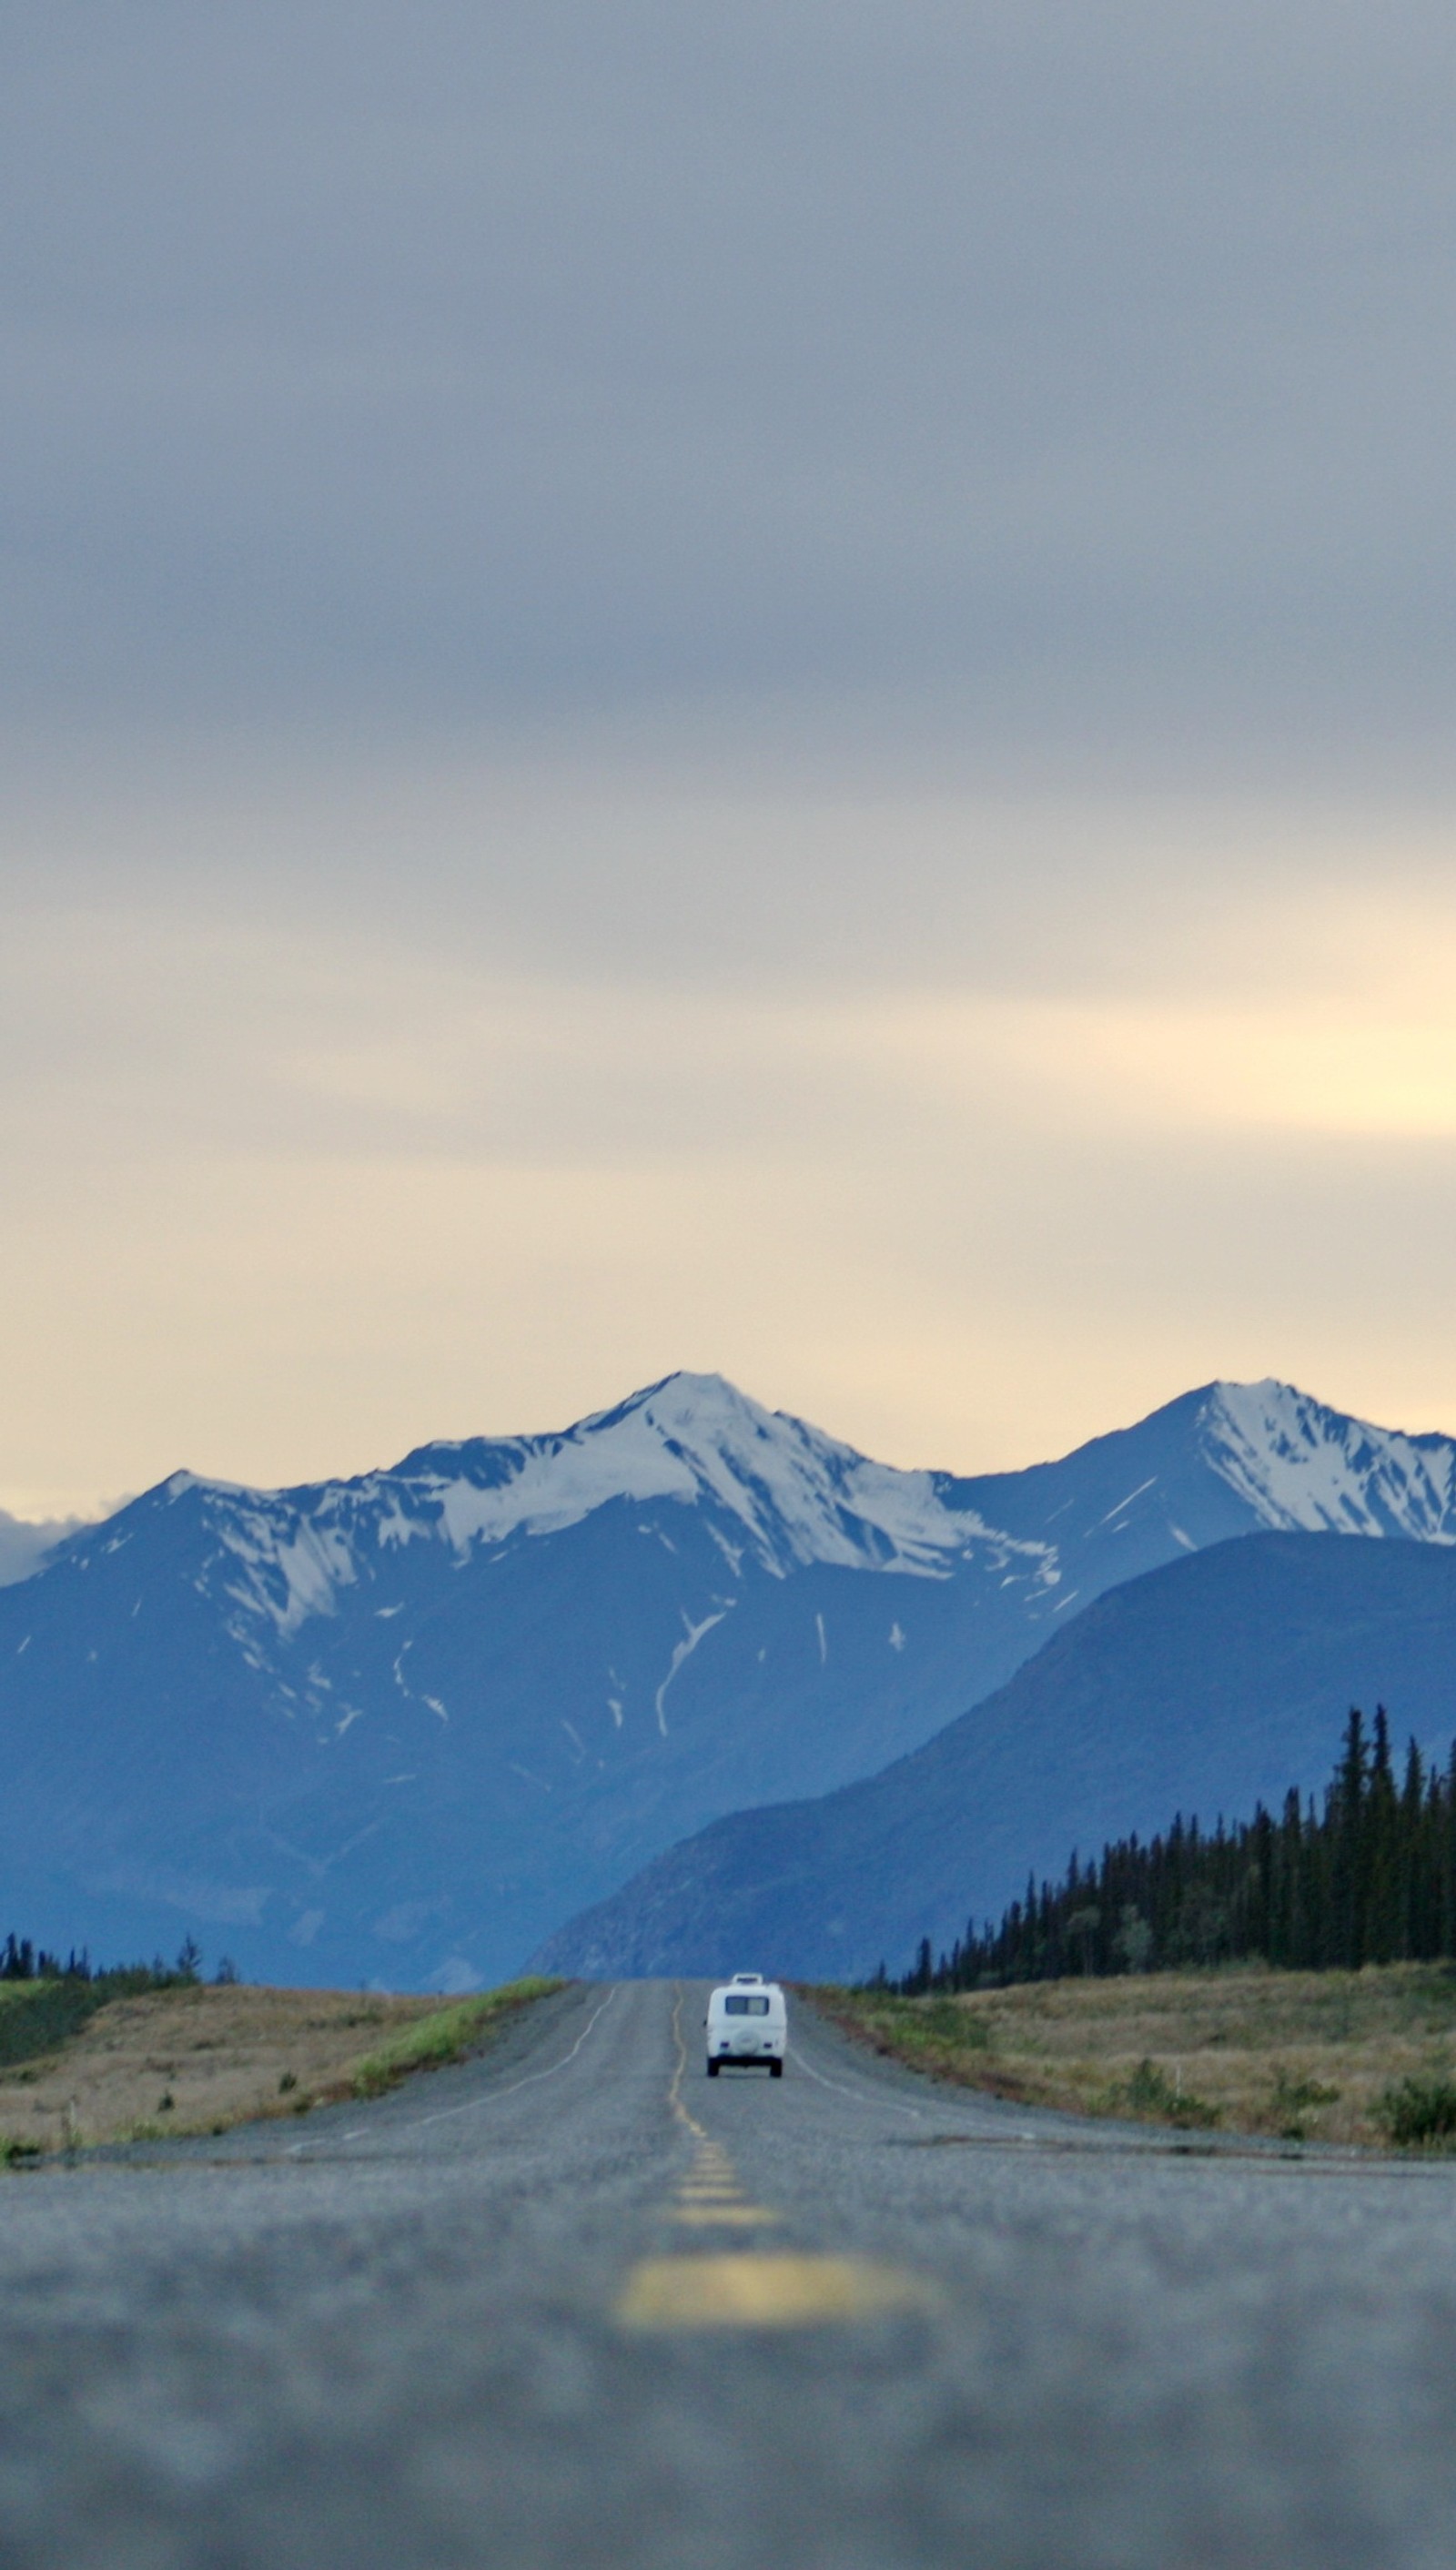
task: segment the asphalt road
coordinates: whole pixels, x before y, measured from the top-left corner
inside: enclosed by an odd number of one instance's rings
[[[1194,2150],[944,2093],[855,2052],[797,2011],[786,2076],[703,2077],[701,1988],[626,1984],[561,1993],[480,2062],[419,2079],[380,2104],[0,2180],[0,2562],[42,2570],[456,2570],[456,2565],[699,2570],[769,2564],[800,2570],[1450,2570],[1456,2551],[1456,2168]]]

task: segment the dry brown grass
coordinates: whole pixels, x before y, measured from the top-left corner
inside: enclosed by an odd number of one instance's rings
[[[0,2071],[0,2138],[26,2149],[221,2129],[254,2116],[303,2110],[324,2098],[351,2094],[354,2065],[417,2021],[441,2010],[440,1998],[259,1987],[197,1985],[112,2001],[60,2050]]]
[[[1404,1963],[1349,1972],[1301,1973],[1242,1966],[1199,1972],[1036,1983],[945,1997],[902,1999],[878,1992],[815,1991],[816,2004],[849,2032],[928,2073],[1023,2103],[1232,2132],[1380,2146],[1388,2137],[1377,2110],[1383,2092],[1401,2081],[1456,2078],[1456,1967]]]

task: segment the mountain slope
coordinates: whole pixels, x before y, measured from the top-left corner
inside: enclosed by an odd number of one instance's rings
[[[1139,1577],[1094,1602],[1004,1687],[882,1775],[812,1801],[730,1816],[673,1851],[541,1948],[540,1967],[589,1974],[710,1974],[746,1965],[804,1978],[862,1977],[882,1958],[902,1970],[922,1933],[947,1946],[970,1916],[997,1916],[1029,1874],[1061,1876],[1074,1847],[1087,1854],[1129,1831],[1148,1836],[1182,1810],[1210,1823],[1325,1781],[1348,1703],[1388,1703],[1395,1726],[1444,1758],[1456,1729],[1456,1554],[1443,1545],[1348,1543],[1333,1536],[1265,1534],[1228,1541]]]
[[[0,1586],[9,1585],[30,1577],[43,1566],[65,1538],[78,1530],[85,1521],[81,1518],[41,1521],[22,1519],[0,1509]]]
[[[1118,1580],[1232,1533],[1293,1525],[1451,1542],[1456,1449],[1363,1427],[1281,1386],[1209,1387],[1055,1465],[978,1481],[886,1468],[708,1377],[678,1376],[558,1436],[426,1445],[390,1471],[276,1494],[178,1476],[70,1541],[36,1575],[0,1592],[0,1893],[28,1933],[115,1951],[175,1944],[185,1932],[272,1977],[459,1983],[504,1972],[583,1905],[602,1899],[674,1842],[732,1810],[818,1794],[876,1772],[1006,1680],[1053,1629]]]

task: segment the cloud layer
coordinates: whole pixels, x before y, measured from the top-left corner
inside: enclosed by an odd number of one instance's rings
[[[1052,1450],[1212,1374],[1290,1373],[1332,1399],[1417,1426],[1456,1419],[1445,1292],[1456,1225],[1452,748],[1456,36],[1448,9],[1023,0],[752,0],[718,16],[667,6],[309,0],[204,12],[176,0],[17,1],[0,32],[0,306],[6,930],[1,959],[3,1504],[59,1509],[187,1464],[270,1481],[378,1461],[429,1434],[558,1423],[680,1363],[719,1369],[899,1461],[994,1466]]]
[[[717,18],[646,0],[614,8],[345,5],[335,0],[201,13],[178,0],[60,12],[34,0],[7,13],[3,175],[9,570],[21,603],[8,678],[36,711],[440,724],[779,705],[786,696],[833,739],[850,704],[945,725],[989,759],[1265,760],[1349,751],[1436,755],[1451,670],[1452,495],[1448,456],[1456,346],[1450,14],[1434,6],[1100,5],[754,0]]]

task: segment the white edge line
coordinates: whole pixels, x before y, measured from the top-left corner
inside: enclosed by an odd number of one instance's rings
[[[902,2101],[880,2096],[870,2083],[857,2090],[847,2088],[831,2080],[813,2067],[796,2047],[790,2046],[790,2051],[798,2066],[821,2084],[858,2102],[864,2102],[871,2098],[919,2120],[925,2120],[925,2110],[910,2105]],[[1003,2142],[1036,2143],[1044,2137],[1037,2131],[1018,2130],[1005,2136],[990,2134],[986,2138],[999,2146]]]
[[[575,2059],[600,2017],[615,1999],[620,1985],[614,1984],[606,1997],[597,2007],[568,2053],[545,2070],[529,2074],[503,2087],[495,2088],[458,2104],[402,2125],[392,2124],[389,2130],[411,2132],[421,2130],[439,2122],[497,2101],[550,2077],[566,2067]],[[286,2156],[300,2156],[315,2148],[324,2148],[370,2136],[377,2128],[370,2126],[350,2129],[341,2135],[314,2142],[306,2141],[289,2147]]]
[[[798,2067],[825,2087],[858,2103],[875,2102],[907,2115],[916,2120],[924,2120],[924,2110],[896,2099],[878,2094],[870,2082],[859,2089],[852,2089],[835,2082],[816,2069],[795,2045],[789,2045],[789,2050]]]

